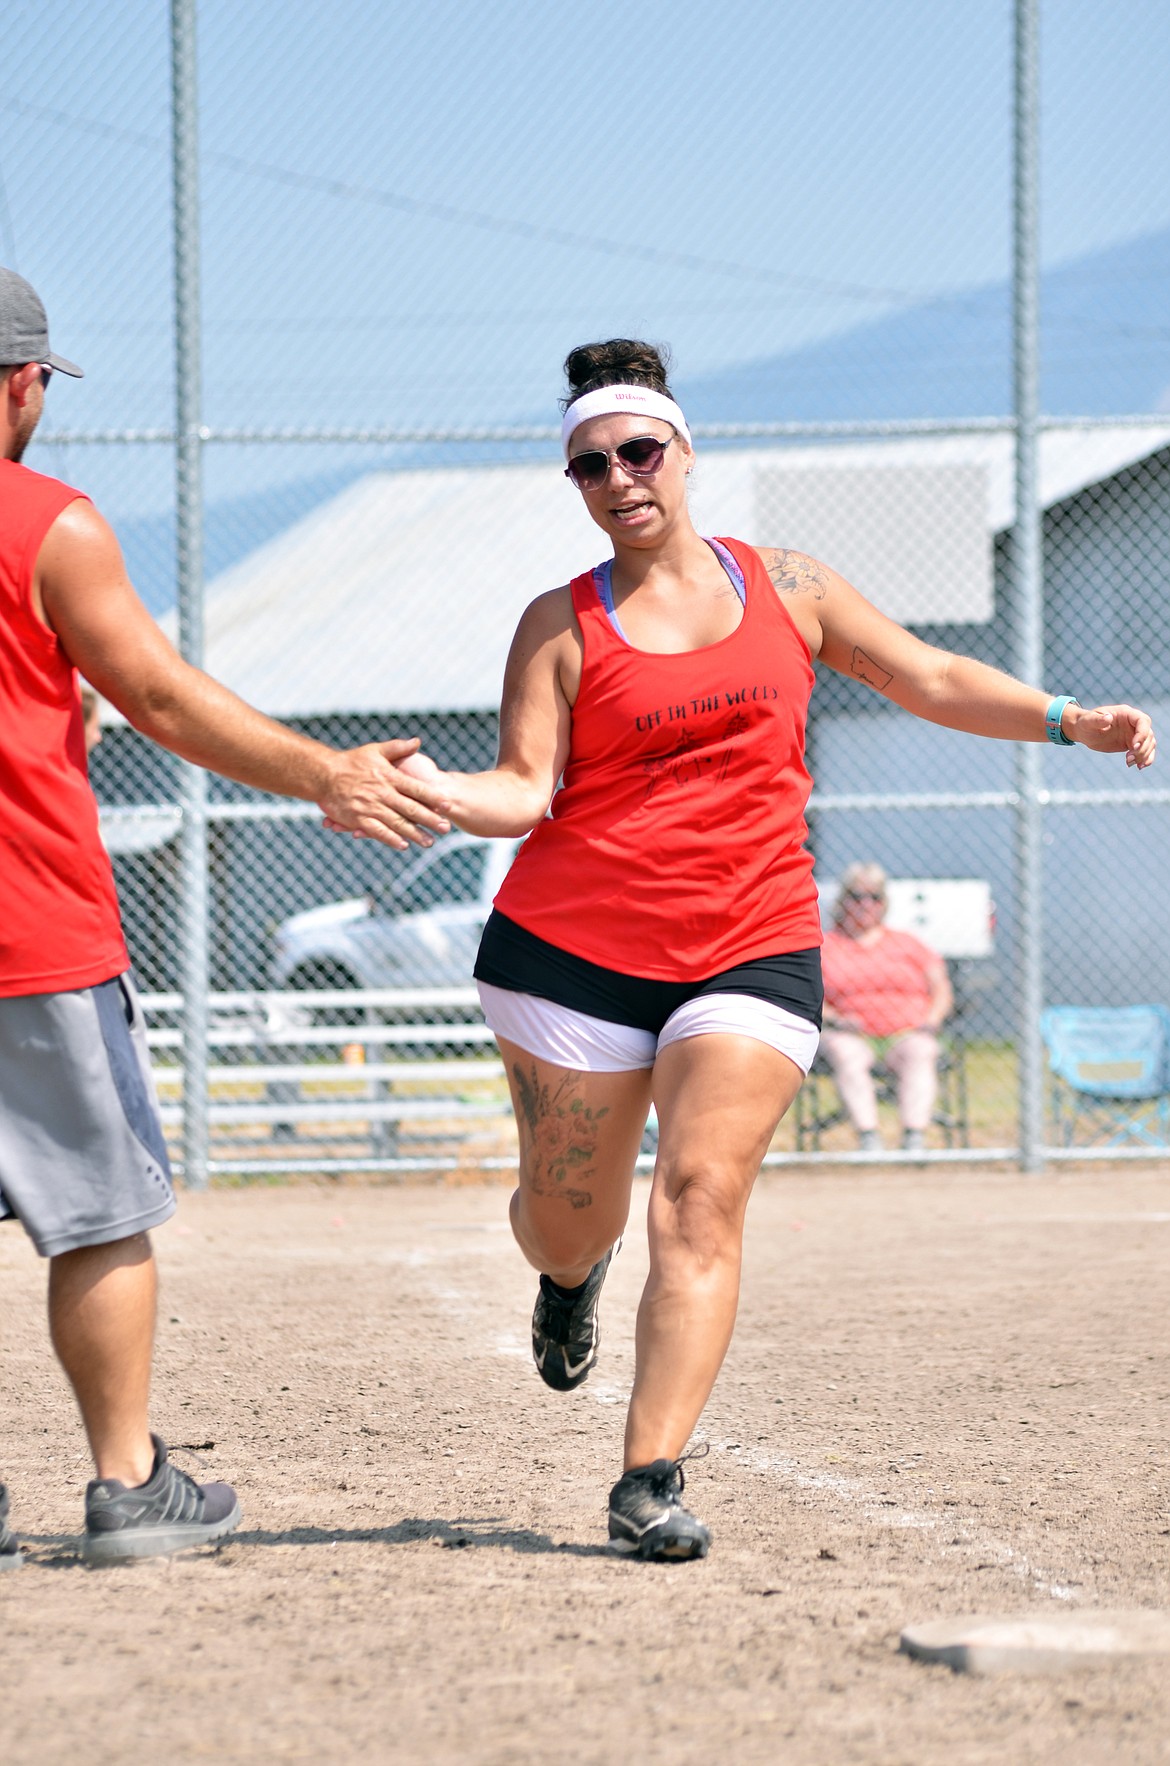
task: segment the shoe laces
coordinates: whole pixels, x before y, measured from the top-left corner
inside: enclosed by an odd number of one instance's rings
[[[573,1321],[574,1312],[580,1303],[581,1296],[577,1295],[569,1298],[545,1285],[542,1279],[542,1295],[544,1304],[546,1324],[554,1340],[561,1340]]]
[[[710,1451],[710,1444],[705,1442],[696,1446],[674,1460],[667,1461],[648,1478],[657,1494],[677,1502],[685,1488],[686,1479],[682,1467],[686,1462],[707,1457]]]
[[[564,1295],[547,1275],[542,1274],[540,1284],[545,1304],[549,1310],[557,1332],[563,1334],[574,1320],[574,1315],[584,1299],[584,1293],[579,1291],[571,1296]],[[605,1274],[613,1255],[621,1248],[620,1237],[614,1249],[599,1261]],[[594,1264],[581,1288],[586,1289],[598,1270],[599,1264]]]

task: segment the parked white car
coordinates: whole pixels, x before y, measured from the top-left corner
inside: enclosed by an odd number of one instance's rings
[[[482,927],[519,844],[516,840],[483,838],[457,833],[442,838],[404,866],[381,903],[368,895],[326,904],[289,917],[277,930],[269,984],[276,990],[469,985]]]

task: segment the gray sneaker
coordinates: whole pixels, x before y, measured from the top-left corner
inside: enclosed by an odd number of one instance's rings
[[[17,1536],[8,1528],[9,1498],[6,1486],[0,1484],[0,1572],[19,1567],[23,1564],[23,1557]]]
[[[86,1491],[86,1530],[82,1550],[83,1557],[91,1563],[109,1563],[170,1554],[214,1541],[235,1529],[242,1516],[235,1490],[224,1482],[200,1485],[168,1461],[166,1446],[158,1435],[152,1435],[156,1455],[151,1475],[142,1486],[128,1487],[116,1480],[92,1480]]]

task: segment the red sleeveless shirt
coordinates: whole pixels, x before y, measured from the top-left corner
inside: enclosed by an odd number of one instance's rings
[[[804,813],[812,782],[803,761],[807,711],[814,677],[809,649],[779,599],[754,548],[723,539],[744,573],[745,611],[736,631],[714,644],[679,655],[633,649],[612,626],[590,571],[569,585],[584,644],[583,675],[573,711],[569,760],[549,813],[522,847],[494,903],[507,918],[560,949],[620,973],[667,981],[700,980],[755,958],[819,946],[822,936]]]
[[[89,785],[77,675],[54,634],[40,620],[33,609],[32,588],[39,549],[59,513],[84,494],[8,460],[0,460],[0,997],[81,989],[109,979],[129,967],[110,864],[99,834],[97,806]]]

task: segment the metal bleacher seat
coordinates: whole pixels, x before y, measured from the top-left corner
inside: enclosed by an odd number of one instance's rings
[[[1122,1007],[1057,1006],[1046,1009],[1041,1018],[1041,1030],[1048,1054],[1053,1122],[1057,1144],[1170,1146],[1170,1010],[1159,1004]]]

